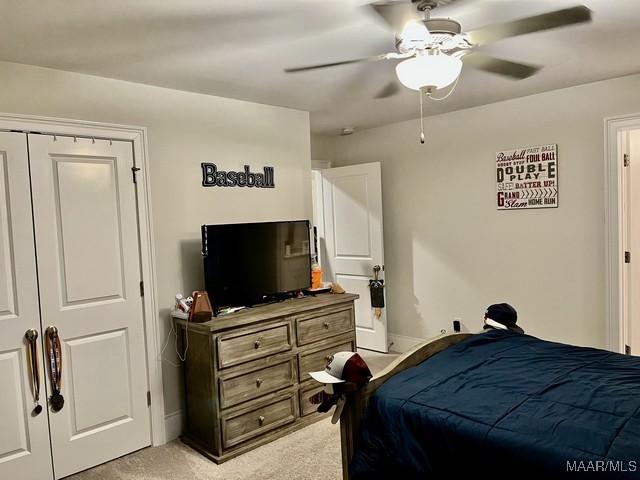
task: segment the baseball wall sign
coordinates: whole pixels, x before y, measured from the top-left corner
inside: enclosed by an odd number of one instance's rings
[[[274,167],[263,167],[263,171],[258,173],[252,172],[249,166],[245,165],[243,171],[220,171],[214,163],[201,163],[202,173],[202,187],[233,187],[266,188],[275,188],[274,175]]]
[[[551,208],[558,207],[558,168],[557,145],[552,144],[540,146],[520,148],[496,153],[497,209],[504,210],[542,208]]]

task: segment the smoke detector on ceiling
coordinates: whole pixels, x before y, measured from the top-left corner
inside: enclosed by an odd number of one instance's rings
[[[341,132],[341,136],[347,136],[353,134],[355,130],[354,127],[344,127]]]

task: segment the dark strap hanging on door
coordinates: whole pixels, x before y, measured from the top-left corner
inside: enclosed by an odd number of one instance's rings
[[[381,268],[379,265],[375,265],[373,269],[374,271],[374,279],[369,281],[371,304],[371,308],[384,308],[385,304],[384,295],[384,280],[378,278]]]
[[[376,308],[382,308],[385,306],[384,297],[384,280],[370,280],[369,282],[371,301],[371,307]]]

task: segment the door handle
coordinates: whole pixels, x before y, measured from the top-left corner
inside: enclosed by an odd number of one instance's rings
[[[62,351],[60,339],[58,333],[58,329],[54,326],[49,326],[46,330],[47,357],[52,388],[53,391],[50,397],[51,410],[54,412],[60,411],[64,405],[64,398],[61,393],[62,365]]]
[[[31,374],[32,388],[35,406],[32,412],[33,417],[38,415],[42,412],[42,407],[39,402],[40,392],[40,373],[37,349],[38,332],[34,329],[30,329],[24,334],[28,342],[28,359],[30,374]]]
[[[383,264],[382,266],[377,264],[375,265],[374,265],[372,269],[374,273],[374,278],[375,280],[379,280],[379,278],[380,272],[384,272],[385,268]]]

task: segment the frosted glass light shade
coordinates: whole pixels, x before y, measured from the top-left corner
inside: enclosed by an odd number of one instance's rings
[[[396,67],[396,73],[400,82],[406,87],[415,90],[419,90],[426,87],[432,87],[438,89],[444,88],[452,83],[457,79],[461,72],[462,66],[462,61],[458,58],[441,53],[419,55],[401,62]]]
[[[416,41],[420,41],[425,42],[430,38],[430,34],[424,22],[425,21],[421,21],[413,20],[406,23],[400,35],[401,40]]]

